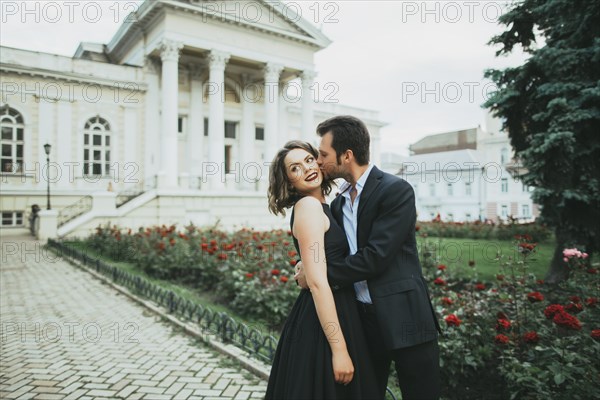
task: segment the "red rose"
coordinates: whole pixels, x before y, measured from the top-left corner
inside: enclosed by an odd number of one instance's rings
[[[579,303],[571,303],[565,306],[565,310],[572,313],[578,313],[582,311],[583,311],[583,305]]]
[[[227,254],[223,253],[219,253],[217,257],[218,259],[223,260],[227,260]]]
[[[597,274],[598,272],[599,271],[595,268],[588,268],[586,272],[590,274]]]
[[[569,300],[574,303],[579,303],[581,302],[581,298],[578,296],[571,296],[570,295]]]
[[[544,284],[544,280],[543,279],[540,279],[536,280],[536,282],[538,285],[542,285]]]
[[[503,276],[505,275],[499,274],[497,276],[496,274],[496,279],[499,281],[503,281],[505,277]]]
[[[297,264],[297,260],[293,260],[295,259],[289,261],[289,262],[292,267],[296,265]]]
[[[544,311],[545,316],[549,319],[553,318],[555,314],[559,312],[564,311],[564,307],[561,305],[557,304],[553,304],[548,306],[547,306],[545,310]]]
[[[214,239],[210,241],[210,243],[213,247],[214,246],[217,244],[216,239],[215,241]]]
[[[281,276],[280,279],[281,282],[284,283],[288,282],[289,278],[286,276]]]
[[[209,250],[208,249],[209,245],[206,243],[201,243],[201,247],[203,251]]]
[[[252,273],[247,273],[246,272],[245,277],[250,279],[251,278],[255,275]]]
[[[498,319],[508,320],[508,316],[503,312],[499,311],[501,312],[498,312],[496,316],[497,316],[497,320]]]
[[[528,332],[523,335],[523,340],[525,343],[534,344],[539,342],[539,338],[538,334],[534,331],[530,331],[532,332]]]
[[[482,291],[486,289],[486,285],[482,283],[479,283],[475,285],[475,287],[478,291]]]
[[[544,300],[544,296],[539,292],[535,291],[536,292],[531,292],[527,294],[527,298],[530,302],[534,303],[535,302],[540,302]]]
[[[439,277],[434,280],[434,284],[437,285],[442,286],[446,284],[446,281],[443,279]]]
[[[451,298],[447,297],[443,297],[441,300],[442,303],[446,305],[451,305],[453,304],[453,300]]]
[[[511,322],[507,319],[498,319],[497,321],[496,330],[499,331],[507,331],[509,330],[511,326]]]
[[[437,269],[441,271],[447,270],[445,269],[447,268],[446,265],[441,264],[439,265],[438,265]]]
[[[290,250],[292,251],[288,251],[288,255],[290,258],[293,257],[297,256],[297,252],[294,250]]]
[[[510,340],[509,337],[503,334],[499,334],[495,336],[494,342],[497,344],[503,345],[508,344]]]
[[[598,299],[595,297],[589,297],[591,298],[587,298],[585,302],[588,307],[595,307],[598,302]]]
[[[581,324],[579,320],[575,317],[569,314],[566,311],[562,310],[555,314],[553,318],[553,322],[562,327],[567,328],[573,330],[581,330]]]
[[[599,329],[592,330],[591,335],[591,337],[595,340],[599,340],[600,342],[600,329]]]
[[[271,274],[275,276],[280,275],[280,270],[276,269],[272,269],[274,270],[271,270]]]
[[[444,319],[448,327],[449,326],[454,326],[459,327],[462,321],[454,314],[451,314],[447,316]]]

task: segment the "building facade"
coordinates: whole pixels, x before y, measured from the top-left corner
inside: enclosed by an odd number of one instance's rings
[[[285,225],[285,220],[268,215],[266,199],[268,166],[277,149],[292,138],[316,142],[315,127],[320,121],[337,114],[353,114],[366,122],[372,136],[373,161],[379,161],[379,130],[383,125],[375,111],[355,108],[316,99],[321,84],[316,79],[313,54],[330,44],[329,39],[299,15],[275,1],[252,1],[253,11],[236,14],[222,1],[180,0],[146,0],[124,23],[108,44],[81,43],[73,57],[68,57],[0,46],[1,95],[0,118],[2,133],[2,226],[24,226],[34,203],[46,209],[46,192],[50,182],[52,208],[59,211],[59,236],[82,235],[107,222],[130,227],[170,223],[265,228]],[[44,150],[44,144],[51,144],[49,157]]]
[[[533,221],[539,214],[538,206],[531,201],[532,189],[521,182],[519,176],[522,172],[514,158],[507,133],[501,130],[501,122],[487,114],[485,128],[480,127],[459,131],[455,131],[427,136],[409,147],[412,155],[404,159],[399,174],[411,184],[415,191],[418,219],[424,221],[431,220],[439,216],[443,221],[465,222],[478,220],[507,221],[512,218],[522,222]]]

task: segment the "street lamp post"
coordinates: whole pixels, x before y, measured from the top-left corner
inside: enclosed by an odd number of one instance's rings
[[[50,162],[49,156],[51,148],[51,145],[47,143],[47,144],[44,145],[44,149],[47,156],[47,177],[46,175],[47,181],[47,210],[51,210],[50,199],[50,189],[49,168],[49,160]]]

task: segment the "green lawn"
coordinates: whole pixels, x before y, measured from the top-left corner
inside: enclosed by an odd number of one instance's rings
[[[488,240],[484,239],[437,238],[431,237],[425,239],[418,237],[417,241],[421,255],[426,241],[428,247],[432,248],[434,254],[439,255],[440,263],[446,265],[448,273],[456,277],[473,278],[477,275],[477,279],[484,281],[491,281],[495,280],[496,275],[501,273],[499,263],[496,259],[498,252],[501,256],[522,259],[521,255],[517,252],[513,241]],[[543,279],[549,267],[554,250],[554,242],[544,242],[537,245],[536,252],[528,257],[529,271],[539,279]],[[471,268],[468,264],[470,260],[475,260],[475,266]]]

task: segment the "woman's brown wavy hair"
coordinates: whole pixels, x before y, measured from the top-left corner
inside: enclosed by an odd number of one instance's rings
[[[296,191],[289,180],[284,160],[290,151],[296,149],[302,149],[313,155],[317,160],[318,156],[318,150],[308,142],[294,140],[286,143],[283,148],[278,151],[271,164],[269,170],[268,204],[270,212],[276,215],[281,214],[285,216],[285,209],[291,207],[300,199],[304,196]],[[327,179],[323,176],[323,180],[321,188],[324,195],[328,195],[331,191],[332,181]]]

